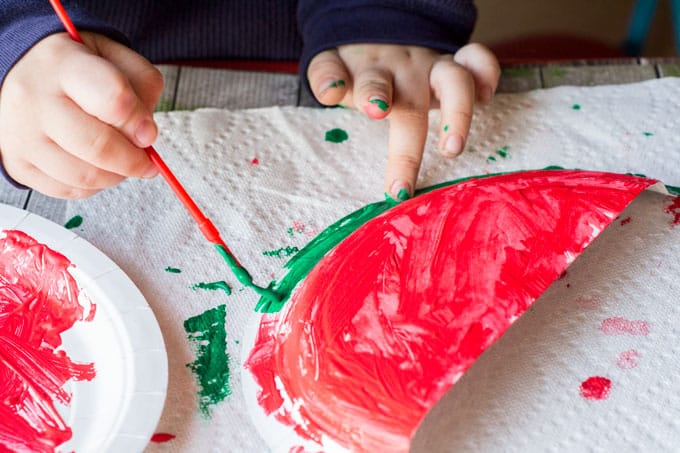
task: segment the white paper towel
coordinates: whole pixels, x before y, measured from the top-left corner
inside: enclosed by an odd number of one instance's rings
[[[671,228],[666,197],[651,194],[640,197],[621,220],[599,240],[471,370],[454,388],[426,435],[416,438],[418,451],[551,450],[671,449],[680,446],[680,362],[672,352],[680,340],[680,313],[676,307],[680,286],[680,228]],[[228,245],[261,285],[281,274],[287,251],[302,247],[320,230],[359,207],[382,198],[388,123],[369,120],[355,111],[339,109],[269,108],[243,111],[207,110],[161,113],[156,116],[161,133],[156,148],[205,213],[212,218]],[[258,296],[237,283],[211,245],[207,244],[160,176],[152,181],[131,180],[86,200],[68,202],[67,217],[80,214],[85,221],[76,231],[114,259],[141,289],[159,320],[168,350],[170,372],[167,403],[157,430],[177,436],[169,442],[149,445],[148,451],[266,451],[266,444],[248,417],[240,382],[241,365],[248,353],[239,347]],[[465,176],[558,165],[567,168],[639,173],[680,186],[680,79],[661,79],[637,84],[583,88],[567,87],[498,96],[491,105],[477,109],[466,150],[458,159],[443,159],[436,151],[439,112],[431,112],[429,137],[419,181],[421,187]],[[200,415],[196,379],[186,364],[193,362],[197,354],[182,325],[186,319],[226,303],[227,352],[230,357],[232,394],[211,408],[210,418]],[[579,395],[579,383],[593,375],[609,376],[613,383],[609,399],[589,401]],[[607,335],[599,328],[608,317],[649,323],[648,335]],[[190,289],[192,284],[226,279],[234,293]],[[335,127],[346,130],[350,138],[341,144],[324,141],[325,132]],[[177,267],[182,273],[165,272],[166,267]]]

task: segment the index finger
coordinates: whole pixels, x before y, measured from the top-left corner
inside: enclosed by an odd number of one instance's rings
[[[385,181],[386,192],[395,199],[403,200],[411,196],[414,191],[426,141],[428,129],[429,87],[427,81],[404,80],[395,75],[395,97],[392,110],[389,116],[388,151]],[[417,90],[413,87],[424,87],[424,90]],[[411,87],[407,91],[402,87]]]

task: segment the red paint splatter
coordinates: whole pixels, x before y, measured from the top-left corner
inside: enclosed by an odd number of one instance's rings
[[[612,384],[611,380],[605,377],[597,376],[593,376],[582,382],[579,389],[582,397],[591,400],[600,400],[607,399],[610,393]]]
[[[626,218],[621,220],[620,223],[621,227],[622,226],[629,224],[631,222],[631,218],[630,216]]]
[[[324,436],[353,451],[404,451],[423,416],[497,338],[518,318],[625,207],[653,181],[622,175],[558,170],[516,173],[470,180],[423,194],[398,205],[364,224],[324,256],[297,288],[281,313],[263,315],[256,344],[245,364],[260,387],[257,399],[264,411],[295,430],[302,437],[320,443]]]
[[[153,434],[150,440],[153,442],[159,443],[163,443],[167,442],[176,438],[176,436],[172,434],[159,432],[160,433],[157,433]]]
[[[54,401],[68,405],[72,396],[62,387],[69,380],[91,380],[96,376],[93,364],[75,364],[62,348],[61,334],[72,327],[76,321],[83,320],[88,308],[79,302],[79,287],[68,271],[71,264],[67,258],[19,231],[5,231],[6,236],[0,240],[0,383],[0,402],[0,450],[50,452],[72,437],[72,432],[55,408]]]
[[[648,322],[640,320],[629,320],[622,317],[614,317],[605,319],[601,322],[600,330],[606,335],[622,335],[627,334],[637,336],[647,336],[651,330]]]
[[[680,197],[672,197],[669,205],[665,207],[664,212],[668,213],[673,215],[673,219],[671,222],[671,226],[675,226],[680,224]]]
[[[641,356],[638,351],[634,349],[630,349],[621,353],[618,358],[616,362],[617,367],[624,369],[631,369],[637,367]]]
[[[255,157],[251,160],[251,164],[254,165],[259,165],[260,162],[258,158],[256,157]]]

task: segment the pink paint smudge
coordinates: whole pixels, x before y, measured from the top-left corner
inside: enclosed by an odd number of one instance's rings
[[[579,390],[581,396],[586,399],[593,400],[600,400],[607,399],[610,393],[612,384],[611,380],[605,377],[597,376],[592,376],[581,383]]]
[[[637,367],[639,363],[640,355],[638,351],[634,349],[631,349],[620,353],[616,362],[616,366],[621,369],[631,369]]]
[[[631,320],[621,317],[605,318],[601,323],[600,330],[606,335],[623,335],[627,334],[637,336],[647,336],[650,331],[649,323],[641,320]]]

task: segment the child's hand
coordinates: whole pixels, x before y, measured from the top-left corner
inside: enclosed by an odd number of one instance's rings
[[[0,92],[0,154],[6,171],[16,181],[51,196],[63,198],[85,197],[118,183],[126,177],[152,177],[157,173],[143,148],[152,144],[158,132],[152,116],[153,108],[159,97],[163,86],[162,76],[156,68],[132,50],[103,36],[87,33],[81,34],[86,46],[73,41],[63,32],[43,39],[27,52],[8,73]]]
[[[390,118],[385,191],[396,198],[400,189],[406,189],[412,196],[415,185],[428,130],[428,112],[430,108],[440,106],[442,112],[440,129],[439,148],[443,156],[455,156],[462,152],[469,131],[475,99],[484,102],[490,101],[496,89],[500,73],[500,67],[494,55],[482,45],[470,44],[460,49],[455,55],[443,54],[423,47],[380,44],[352,44],[319,53],[312,60],[308,68],[307,76],[316,98],[324,105],[342,105],[359,109],[373,119]]]

